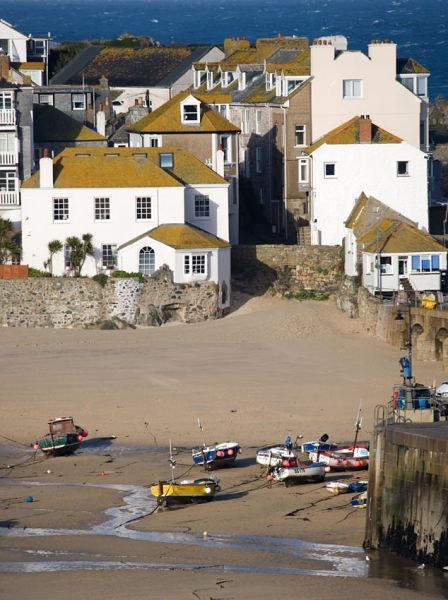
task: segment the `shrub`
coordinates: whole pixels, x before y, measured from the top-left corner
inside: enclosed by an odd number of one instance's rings
[[[29,266],[28,272],[28,276],[31,277],[51,277],[51,275],[49,272],[45,271],[41,271],[41,270],[30,267]]]
[[[323,301],[328,300],[330,296],[330,292],[319,292],[311,290],[306,290],[304,289],[294,293],[287,291],[283,294],[284,298],[289,299],[293,299],[301,301],[304,300],[310,300]]]
[[[108,277],[105,273],[101,273],[92,277],[93,280],[100,284],[101,287],[105,287],[108,281]]]
[[[121,270],[115,270],[111,272],[111,277],[116,278],[131,278],[138,279],[143,282],[143,274],[139,272],[128,272]]]

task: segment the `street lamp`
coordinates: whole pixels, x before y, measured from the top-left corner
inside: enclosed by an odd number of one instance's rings
[[[409,298],[407,300],[408,313],[407,326],[407,334],[404,347],[405,347],[407,353],[406,357],[400,358],[400,364],[402,368],[403,381],[404,385],[414,385],[414,380],[412,372],[412,337],[411,314],[411,302]],[[394,318],[394,320],[399,322],[406,321],[405,317],[399,309]]]

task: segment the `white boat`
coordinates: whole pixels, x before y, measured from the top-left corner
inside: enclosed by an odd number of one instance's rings
[[[293,451],[284,445],[278,445],[276,446],[269,446],[262,448],[257,451],[256,460],[257,463],[265,467],[273,467],[282,466],[285,468],[292,468],[297,466],[297,458]]]
[[[315,483],[324,481],[326,473],[326,464],[322,463],[314,463],[310,461],[300,461],[296,467],[288,468],[279,466],[273,469],[271,474],[273,479],[277,481],[284,482],[286,486],[295,485],[302,483]]]

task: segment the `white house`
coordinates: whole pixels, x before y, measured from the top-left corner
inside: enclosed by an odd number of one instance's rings
[[[298,158],[298,183],[308,184],[311,189],[311,210],[312,244],[339,245],[345,234],[344,222],[362,191],[369,195],[381,198],[387,205],[417,223],[419,227],[428,229],[427,155],[419,149],[372,123],[369,117],[361,117],[357,116],[330,132],[315,143]]]
[[[368,45],[368,54],[358,51],[340,51],[328,41],[318,39],[311,47],[312,102],[311,110],[313,143],[326,133],[357,114],[370,115],[373,121],[383,128],[394,133],[406,142],[418,148],[428,149],[428,85],[429,71],[412,59],[397,59],[396,45],[391,42],[374,41]]]
[[[383,220],[379,225],[382,233],[378,236],[375,226],[358,239],[358,243],[362,249],[362,284],[373,294],[380,292],[385,294],[408,288],[407,283],[416,291],[438,291],[442,289],[441,273],[447,269],[447,249],[429,235],[406,223],[390,220]]]
[[[87,259],[82,273],[89,276],[117,268],[128,271],[139,271],[147,276],[166,263],[174,273],[174,282],[212,281],[230,291],[230,258],[228,206],[228,182],[186,151],[172,148],[68,148],[53,159],[44,156],[40,161],[40,170],[23,183],[21,194],[22,214],[22,262],[40,270],[48,259],[48,243],[53,240],[65,241],[70,236],[82,236],[85,232],[93,235],[94,255]],[[69,274],[71,264],[66,250],[53,256],[53,273],[57,275]],[[227,292],[223,306],[227,306],[229,300]]]

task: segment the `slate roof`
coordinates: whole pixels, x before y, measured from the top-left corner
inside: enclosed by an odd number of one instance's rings
[[[135,48],[101,47],[95,51],[91,50],[90,58],[85,51],[94,47],[89,47],[80,52],[68,65],[52,78],[51,83],[78,84],[83,82],[88,85],[97,84],[102,75],[107,77],[111,86],[116,87],[168,87],[182,75],[190,69],[193,61],[201,59],[213,46],[192,47],[188,45],[181,47],[157,47]]]
[[[191,95],[195,97],[190,91],[186,91],[179,94],[172,99],[155,110],[136,123],[128,127],[128,131],[155,133],[201,133],[224,132],[239,132],[239,128],[202,102],[200,121],[198,125],[182,123],[180,103],[187,97]]]
[[[226,180],[222,178],[198,159],[184,150],[169,147],[157,148],[133,148],[80,147],[76,148],[67,148],[54,159],[54,188],[104,188],[153,187],[181,187],[187,185],[210,184],[227,184]],[[172,152],[174,156],[174,166],[170,169],[159,168],[159,154]],[[22,184],[22,188],[39,188],[39,170]]]
[[[98,141],[106,141],[106,138],[101,135],[97,132],[85,126],[80,122],[52,106],[36,105],[33,106],[34,118],[34,139],[36,143],[53,142],[75,142]]]
[[[367,231],[374,226],[381,220],[385,220],[400,221],[416,227],[417,224],[374,197],[368,196],[362,192],[345,223],[346,228],[352,229],[356,237],[363,235]]]
[[[436,252],[438,253],[447,251],[445,247],[428,234],[406,223],[395,221],[386,220],[383,224],[382,230],[378,237],[374,227],[357,240],[360,244],[366,244],[363,250],[364,252],[389,254],[402,253],[429,252]]]
[[[323,144],[359,144],[359,132],[361,117],[356,116],[326,134],[309,147],[306,151],[309,155]],[[372,123],[372,136],[371,143],[376,144],[392,144],[401,143],[403,140]]]
[[[198,249],[216,249],[229,248],[230,244],[224,240],[189,224],[164,224],[134,238],[118,247],[118,251],[148,237],[175,249],[189,250]]]
[[[19,67],[18,65],[19,70],[29,70],[44,71],[45,69],[45,64],[42,62],[27,62],[23,63],[19,63]]]
[[[396,70],[397,74],[428,74],[430,73],[428,69],[420,64],[415,59],[411,58],[398,58],[396,64]]]

